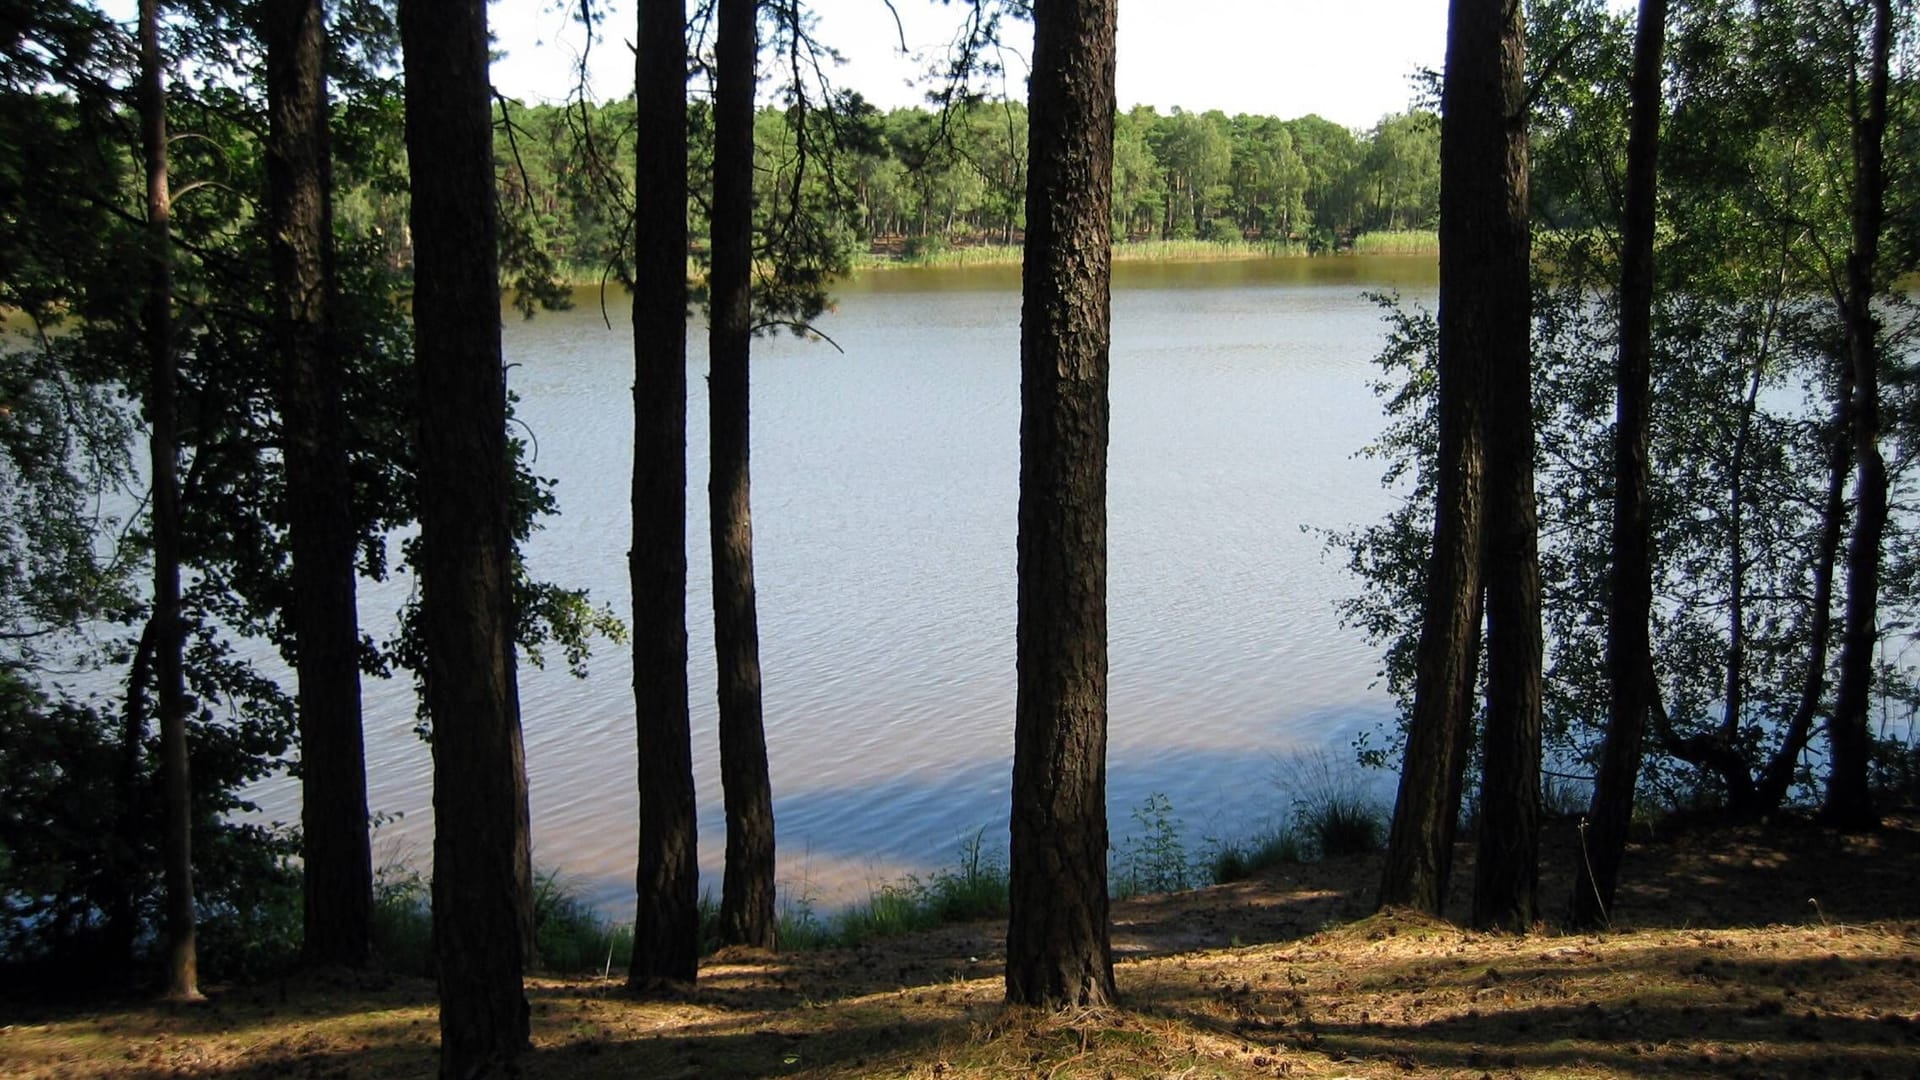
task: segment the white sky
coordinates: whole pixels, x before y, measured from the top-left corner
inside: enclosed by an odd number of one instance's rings
[[[1293,117],[1313,112],[1352,128],[1370,128],[1382,115],[1405,110],[1416,92],[1409,78],[1419,68],[1440,68],[1444,52],[1446,0],[1121,0],[1118,21],[1117,98],[1122,110],[1137,104]],[[558,100],[566,95],[584,36],[565,0],[492,0],[488,18],[503,58],[494,64],[493,79],[501,92],[526,100]],[[882,108],[920,104],[924,91],[907,84],[925,66],[900,54],[898,32],[883,0],[809,0],[819,17],[816,37],[840,50],[848,60],[835,79]],[[603,99],[623,96],[632,86],[632,0],[596,0],[595,8],[605,13],[604,38],[593,46],[594,93]],[[910,48],[937,57],[958,26],[960,9],[930,0],[895,0]],[[1024,96],[1027,49],[1024,42],[1009,47],[1004,58],[1009,96]],[[1011,36],[1031,40],[1028,27],[1013,23]]]

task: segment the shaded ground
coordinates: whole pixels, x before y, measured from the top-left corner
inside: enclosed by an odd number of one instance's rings
[[[1114,905],[1114,944],[1125,1011],[1046,1016],[1001,1006],[999,927],[963,926],[838,952],[711,957],[697,989],[671,1000],[636,1000],[614,980],[531,981],[536,1046],[525,1062],[528,1076],[687,1077],[1219,1076],[1338,1077],[1920,1077],[1920,820],[1907,813],[1876,837],[1849,838],[1806,827],[1706,831],[1635,845],[1616,928],[1603,934],[1480,935],[1412,915],[1364,916],[1379,866],[1373,856],[1291,868],[1255,881]],[[285,984],[219,989],[205,1008],[149,1006],[35,1012],[13,1003],[0,1017],[0,1076],[423,1077],[434,1074],[437,1031],[430,983],[377,976],[310,976]],[[1550,912],[1562,907],[1579,843],[1570,827],[1551,836],[1542,878]]]

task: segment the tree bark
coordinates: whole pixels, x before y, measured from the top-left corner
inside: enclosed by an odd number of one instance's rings
[[[1116,0],[1057,0],[1035,7],[1021,344],[1022,401],[1018,555],[1017,700],[1010,842],[1010,911],[1005,979],[1008,1001],[1053,1007],[1105,1005],[1116,1000],[1109,935],[1105,769],[1107,732],[1106,481],[1109,423],[1110,231]]]
[[[426,687],[434,750],[433,932],[440,993],[443,1079],[510,1074],[529,1037],[529,1012],[522,985],[523,955],[531,939],[527,794],[515,672],[509,508],[511,490],[499,324],[497,228],[484,0],[437,3],[403,0],[400,7],[415,266],[414,310],[420,414],[422,624],[426,650]]]
[[[1877,636],[1877,603],[1882,541],[1888,519],[1888,475],[1880,447],[1879,357],[1878,320],[1872,309],[1886,183],[1883,142],[1887,120],[1892,11],[1891,0],[1874,0],[1869,74],[1863,115],[1857,78],[1851,92],[1855,176],[1852,209],[1852,246],[1847,258],[1845,296],[1842,307],[1848,363],[1853,373],[1852,433],[1856,466],[1855,519],[1847,555],[1848,583],[1834,715],[1829,724],[1832,763],[1823,819],[1843,829],[1862,830],[1878,827],[1879,819],[1867,782],[1871,740],[1867,718]]]
[[[1792,785],[1797,758],[1810,742],[1826,684],[1834,577],[1846,518],[1845,482],[1851,470],[1851,375],[1842,371],[1829,447],[1828,484],[1822,507],[1822,531],[1813,563],[1814,586],[1807,632],[1808,656],[1799,701],[1780,742],[1756,785],[1753,800],[1755,815],[1774,812],[1783,804]]]
[[[1651,342],[1658,145],[1667,0],[1640,0],[1633,61],[1620,295],[1620,340],[1616,360],[1615,501],[1613,518],[1607,658],[1611,694],[1609,720],[1583,840],[1584,850],[1570,898],[1569,919],[1574,926],[1593,927],[1609,923],[1630,823],[1654,683],[1651,652],[1652,574],[1650,475]]]
[[[636,58],[636,133],[638,194],[635,231],[636,274],[632,315],[635,341],[634,448],[631,497],[633,533],[629,564],[633,603],[633,656],[638,748],[639,824],[636,925],[628,981],[638,988],[660,981],[691,982],[696,976],[699,939],[697,843],[688,686],[686,500],[688,165],[685,16],[681,0],[643,0],[638,15]]]
[[[1510,257],[1512,213],[1507,185],[1508,125],[1512,110],[1504,77],[1508,0],[1453,0],[1450,10],[1441,127],[1441,266],[1438,358],[1438,464],[1433,554],[1429,564],[1416,662],[1415,696],[1378,904],[1442,913],[1450,877],[1453,833],[1472,711],[1485,563],[1483,556],[1488,444],[1486,409],[1491,345],[1505,324],[1501,306],[1526,301],[1507,292],[1502,266]]]
[[[156,621],[150,617],[143,627],[128,676],[119,750],[120,803],[116,817],[117,844],[114,856],[114,886],[105,913],[106,960],[132,972],[135,959],[134,948],[140,929],[139,901],[143,876],[140,857],[147,820],[149,790],[144,765],[145,743],[148,727],[148,689],[158,634]]]
[[[323,4],[318,0],[271,0],[263,7],[270,128],[267,146],[268,217],[275,290],[275,329],[283,366],[280,389],[288,523],[293,551],[293,607],[290,618],[296,643],[302,771],[304,957],[311,963],[364,967],[368,957],[372,887],[362,726],[354,546],[339,357],[330,333],[334,277]]]
[[[1538,840],[1540,808],[1542,641],[1530,367],[1530,230],[1524,13],[1519,0],[1504,0],[1484,16],[1500,22],[1475,32],[1488,34],[1492,53],[1481,77],[1486,112],[1477,152],[1475,188],[1486,190],[1486,255],[1476,286],[1486,291],[1487,416],[1505,419],[1487,424],[1486,539],[1488,706],[1484,733],[1480,823],[1472,918],[1475,926],[1525,933],[1538,917]]]
[[[150,376],[147,405],[150,436],[154,562],[153,622],[157,630],[155,654],[163,820],[163,872],[165,891],[166,998],[182,1001],[202,1000],[197,984],[196,919],[192,877],[191,828],[191,784],[183,668],[183,624],[180,607],[180,526],[177,418],[177,361],[173,349],[169,158],[165,92],[158,39],[159,0],[141,0],[139,7],[140,70],[138,100],[146,178],[149,275],[144,324]]]
[[[715,81],[710,360],[710,512],[719,710],[719,742],[727,836],[719,930],[724,943],[766,948],[775,946],[775,832],[764,730],[753,561],[749,455],[753,145],[753,101],[757,44],[755,0],[719,0]]]

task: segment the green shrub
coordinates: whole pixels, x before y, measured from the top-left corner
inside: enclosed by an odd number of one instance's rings
[[[909,237],[903,245],[902,256],[907,261],[919,262],[932,260],[947,253],[951,247],[947,236],[936,234]]]

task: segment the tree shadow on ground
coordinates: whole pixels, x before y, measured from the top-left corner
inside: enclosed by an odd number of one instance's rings
[[[1677,946],[1671,934],[1606,937],[1489,938],[1413,916],[1381,916],[1344,931],[1281,950],[1247,950],[1209,970],[1147,973],[1126,987],[1132,1009],[1277,1053],[1302,1052],[1408,1070],[1587,1071],[1623,1076],[1671,1073],[1761,1077],[1911,1076],[1920,1048],[1920,928],[1898,933],[1876,928],[1788,928],[1700,932]],[[1387,961],[1353,966],[1353,956],[1377,950]]]

